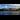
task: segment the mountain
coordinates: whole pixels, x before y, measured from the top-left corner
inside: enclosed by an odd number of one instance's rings
[[[4,9],[0,9],[0,11],[8,11],[10,9],[2,8]]]
[[[20,8],[16,9],[18,8],[12,8],[6,9],[8,8],[3,8],[1,9],[0,10],[1,11],[19,11],[20,9]]]
[[[12,11],[19,11],[20,9],[20,8],[16,9],[18,8],[9,8],[11,12]]]

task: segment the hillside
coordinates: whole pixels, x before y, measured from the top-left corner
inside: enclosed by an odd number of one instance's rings
[[[18,8],[9,8],[11,12],[12,11],[19,11],[20,9],[20,8],[16,9]]]
[[[20,9],[20,8],[16,9],[18,8],[8,8],[10,9],[2,8],[4,9],[0,9],[0,11],[19,11]]]

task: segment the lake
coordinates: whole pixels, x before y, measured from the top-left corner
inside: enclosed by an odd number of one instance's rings
[[[20,15],[20,11],[0,11],[0,15]]]
[[[10,11],[0,11],[0,15],[9,15],[10,13]]]

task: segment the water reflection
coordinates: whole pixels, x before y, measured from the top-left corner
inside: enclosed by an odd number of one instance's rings
[[[0,11],[0,15],[9,15],[11,13],[8,11]]]
[[[0,15],[20,15],[20,11],[0,11]]]

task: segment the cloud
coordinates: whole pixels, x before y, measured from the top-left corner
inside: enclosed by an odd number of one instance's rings
[[[0,8],[20,8],[20,4],[4,4],[1,6],[0,4]]]
[[[5,6],[5,8],[8,8],[8,6]]]

